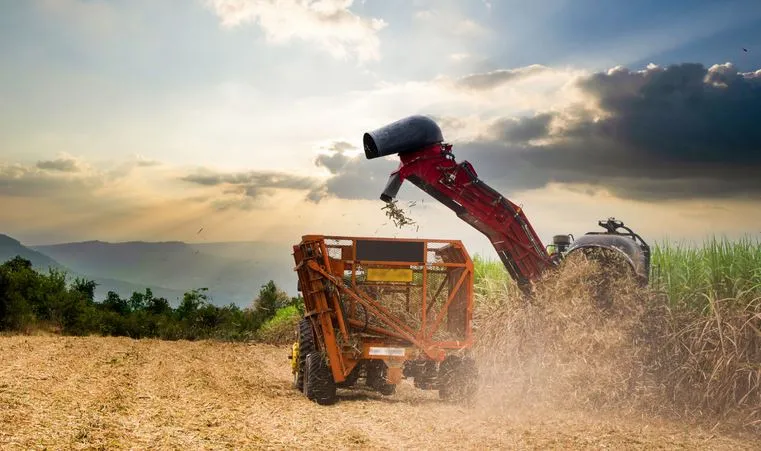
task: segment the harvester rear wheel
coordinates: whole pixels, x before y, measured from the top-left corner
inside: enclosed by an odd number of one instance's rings
[[[440,364],[438,377],[439,381],[439,394],[440,398],[447,401],[463,402],[471,402],[476,395],[478,384],[478,374],[474,359],[467,357],[449,356]]]
[[[358,363],[346,378],[343,382],[336,383],[338,388],[349,388],[354,386],[358,380],[360,376],[361,367],[361,363]]]
[[[308,354],[316,350],[315,340],[310,321],[306,318],[302,318],[299,324],[298,334],[299,340],[299,352],[298,356],[299,360],[299,365],[295,383],[295,387],[303,392],[304,386],[304,378],[306,366],[306,358]]]
[[[319,352],[311,352],[306,357],[306,369],[304,389],[307,398],[316,402],[321,405],[329,405],[333,404],[337,401],[336,390],[336,385],[331,370]]]
[[[396,385],[387,383],[386,380],[388,369],[385,363],[381,360],[371,360],[366,362],[366,385],[385,396],[390,396],[394,394],[396,390]]]

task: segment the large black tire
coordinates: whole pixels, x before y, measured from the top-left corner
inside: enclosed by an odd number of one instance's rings
[[[329,405],[333,404],[337,401],[336,386],[332,373],[326,362],[319,352],[311,352],[306,357],[306,369],[304,391],[308,399],[312,400],[321,405]]]
[[[306,318],[302,318],[299,324],[298,330],[299,346],[299,365],[295,385],[296,388],[303,391],[304,385],[304,377],[306,366],[306,356],[310,353],[316,351],[315,338],[310,321]]]
[[[380,360],[371,360],[366,362],[366,385],[385,396],[390,396],[394,394],[396,390],[396,385],[387,383],[386,380],[386,375],[388,370],[386,364]]]
[[[360,376],[361,368],[362,364],[360,361],[354,368],[346,378],[343,382],[337,383],[337,388],[349,388],[354,386],[358,380]]]
[[[467,357],[449,356],[439,365],[439,394],[440,398],[447,401],[462,402],[472,402],[477,392],[478,386],[478,374],[474,359]]]

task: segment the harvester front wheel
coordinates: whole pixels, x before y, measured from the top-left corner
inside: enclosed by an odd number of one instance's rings
[[[442,400],[461,402],[471,402],[476,395],[478,384],[478,374],[475,362],[472,358],[466,357],[449,356],[440,364],[438,377],[439,381],[439,395]]]
[[[298,333],[299,342],[298,351],[298,367],[296,375],[295,386],[298,389],[303,391],[304,385],[304,378],[306,366],[306,358],[308,354],[316,350],[315,340],[310,321],[306,318],[302,318],[299,324]]]
[[[306,369],[304,391],[308,399],[312,400],[321,405],[329,405],[333,404],[337,401],[336,386],[333,376],[330,369],[322,356],[319,352],[311,352],[306,357]]]

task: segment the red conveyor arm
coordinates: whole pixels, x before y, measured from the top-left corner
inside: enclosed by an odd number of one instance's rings
[[[390,197],[384,192],[384,199],[388,200],[395,195],[403,180],[408,180],[454,211],[457,216],[484,234],[491,242],[509,273],[523,290],[527,289],[530,282],[537,279],[546,269],[555,265],[555,261],[548,253],[520,207],[511,202],[478,178],[474,168],[466,161],[457,164],[451,150],[451,144],[437,144],[415,152],[400,154],[401,162],[399,167],[391,176],[389,186],[394,192]]]

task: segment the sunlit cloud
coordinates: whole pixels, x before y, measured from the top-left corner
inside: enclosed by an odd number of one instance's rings
[[[251,23],[258,24],[264,32],[268,40],[276,44],[283,44],[295,39],[315,44],[334,57],[342,59],[355,56],[359,62],[380,60],[380,41],[377,33],[388,25],[383,19],[361,17],[350,11],[353,0],[288,0],[284,1],[268,0],[207,0],[207,5],[218,15],[223,26],[232,28]]]

